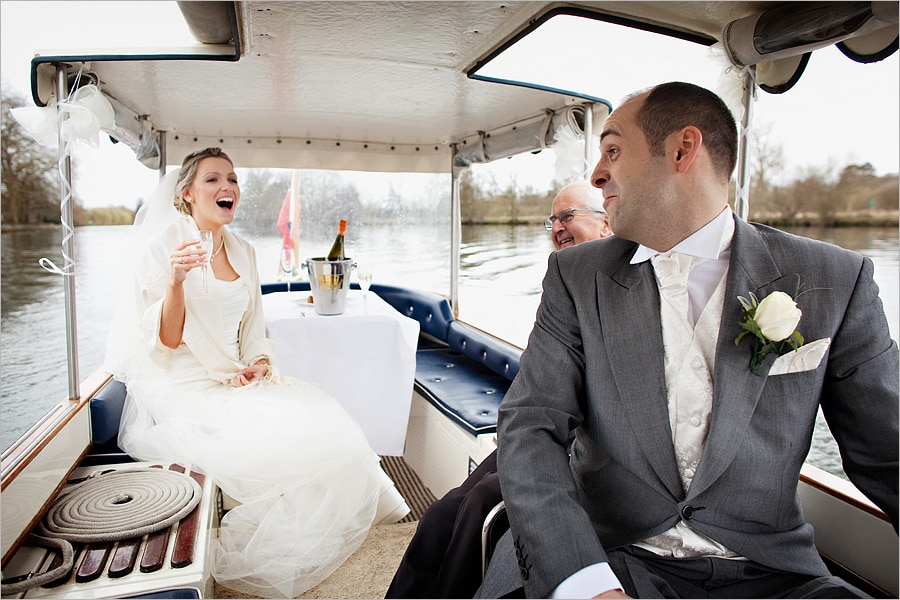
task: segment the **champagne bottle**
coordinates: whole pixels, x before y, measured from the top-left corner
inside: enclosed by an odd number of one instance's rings
[[[339,223],[338,232],[331,248],[327,255],[327,260],[345,260],[344,237],[346,229],[347,221],[342,219]]]

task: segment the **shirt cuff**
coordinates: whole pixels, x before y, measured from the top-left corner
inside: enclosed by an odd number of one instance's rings
[[[561,582],[550,594],[550,598],[554,599],[558,598],[587,599],[592,598],[602,593],[615,589],[624,590],[608,563],[595,563],[579,570]]]
[[[264,359],[268,362],[270,362],[269,357],[263,354],[261,354],[256,356],[248,362],[248,365],[252,366],[253,365],[260,360]]]

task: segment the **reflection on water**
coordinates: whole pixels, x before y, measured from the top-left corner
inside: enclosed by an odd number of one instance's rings
[[[56,293],[61,297],[63,290],[60,280],[38,266],[39,258],[47,256],[53,257],[52,252],[59,254],[62,233],[57,229],[2,234],[2,249],[0,249],[0,264],[4,284],[0,289],[0,312],[5,326],[8,318],[17,311],[34,303],[47,302],[54,303]],[[62,263],[61,259],[55,262]]]
[[[44,256],[61,265],[59,230],[2,233],[2,283],[2,332],[0,350],[2,361],[2,396],[0,400],[1,444],[5,448],[67,393],[63,278],[43,271],[37,261]],[[548,233],[541,226],[467,226],[462,229],[460,292],[460,318],[524,347],[539,300],[548,255],[553,249]],[[119,279],[128,256],[128,227],[95,227],[76,229],[76,289],[78,325],[78,350],[81,380],[102,364],[105,342]],[[367,258],[375,263],[374,281],[449,293],[449,243],[437,227],[424,226],[406,227],[366,225],[347,246],[352,258]],[[862,228],[808,229],[791,230],[799,234],[822,239],[860,252],[872,258],[892,337],[898,339],[900,252],[897,228]],[[256,249],[262,281],[274,281],[279,274],[279,236],[250,238]],[[817,430],[813,450],[816,465],[839,474],[839,458],[823,423]],[[330,239],[302,247],[300,257],[322,256],[327,251]]]
[[[874,278],[880,289],[880,293],[892,339],[898,340],[898,319],[900,319],[900,295],[897,290],[900,285],[900,245],[898,245],[898,230],[891,228],[860,228],[854,227],[836,228],[804,227],[787,230],[796,234],[828,242],[846,248],[855,250],[872,259],[874,264]],[[840,458],[836,445],[820,410],[817,417],[817,422],[813,438],[813,449],[818,452],[815,465],[832,473],[843,475]]]

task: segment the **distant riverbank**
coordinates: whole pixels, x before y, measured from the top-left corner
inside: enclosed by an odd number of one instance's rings
[[[9,232],[36,231],[45,230],[51,230],[62,226],[58,223],[40,223],[38,224],[3,224],[0,227],[0,232],[4,233]]]
[[[752,215],[750,220],[775,227],[857,227],[861,226],[880,227],[896,227],[900,222],[900,212],[895,211],[891,212],[881,212],[841,213],[826,217],[817,213],[807,214],[800,214],[788,217],[777,215]]]
[[[828,218],[816,213],[806,214],[800,214],[788,217],[777,215],[752,215],[749,220],[779,228],[790,227],[893,227],[900,226],[900,211],[885,212],[840,213]],[[504,219],[473,221],[463,219],[464,225],[542,225],[545,217],[522,217],[518,219]],[[2,232],[10,232],[36,230],[46,230],[60,227],[59,224],[41,223],[43,224],[2,224]]]
[[[893,227],[900,226],[900,211],[884,212],[840,213],[827,218],[817,213],[801,214],[788,217],[769,214],[752,214],[748,220],[778,228],[793,227]],[[545,217],[521,217],[517,220],[505,219],[488,219],[476,222],[463,219],[464,225],[542,225]]]

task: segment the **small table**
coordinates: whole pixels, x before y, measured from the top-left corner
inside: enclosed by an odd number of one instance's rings
[[[415,357],[420,323],[401,314],[374,293],[370,292],[365,311],[361,290],[349,290],[345,312],[340,315],[320,316],[308,300],[311,292],[303,291],[269,293],[262,297],[268,338],[275,344],[277,366],[282,374],[317,383],[334,397],[359,423],[372,449],[380,455],[402,455],[407,430],[415,372]]]

